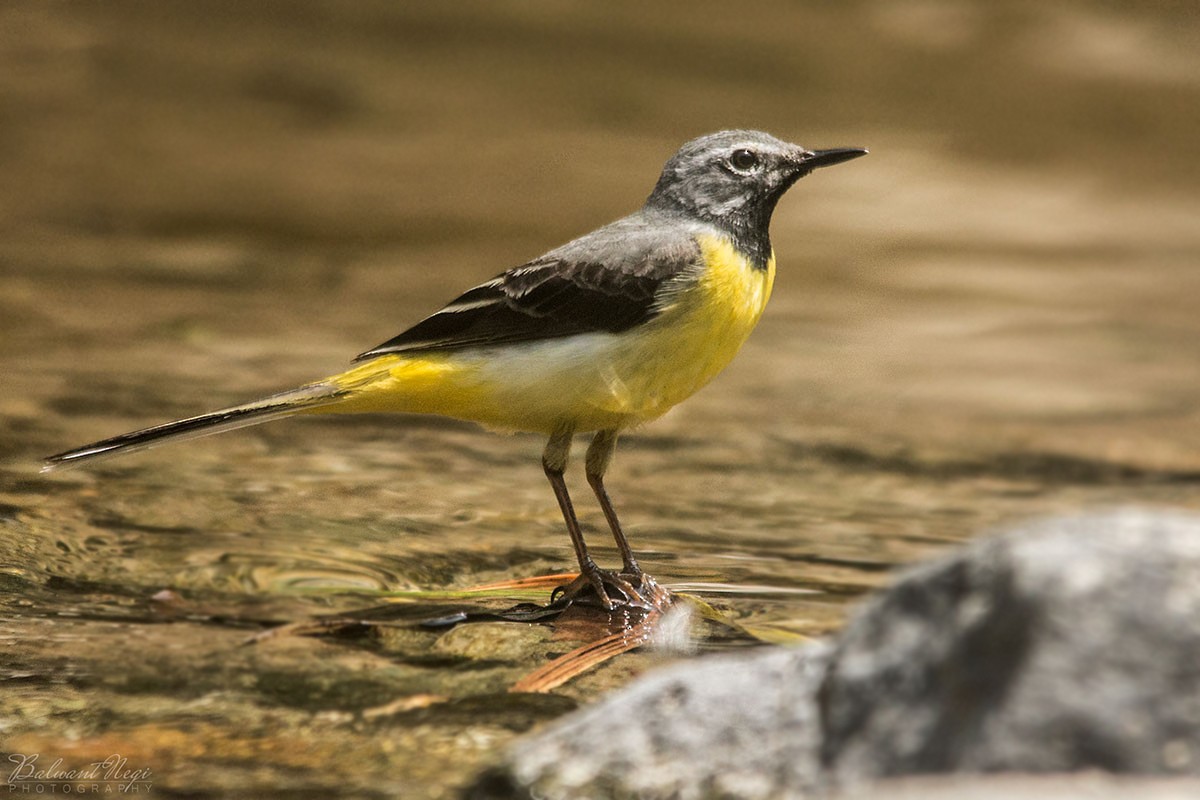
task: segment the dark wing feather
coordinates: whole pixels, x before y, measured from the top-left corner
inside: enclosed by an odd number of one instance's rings
[[[664,282],[700,264],[699,248],[691,235],[667,236],[641,219],[629,219],[611,225],[474,288],[404,332],[357,357],[358,361],[390,353],[432,351],[540,340],[593,332],[620,332],[648,320],[660,311],[655,299]]]

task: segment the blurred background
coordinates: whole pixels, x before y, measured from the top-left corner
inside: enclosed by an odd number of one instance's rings
[[[334,372],[470,286],[638,207],[681,142],[724,127],[758,128],[810,147],[869,146],[871,156],[806,178],[781,203],[772,229],[780,270],[766,318],[726,375],[665,418],[629,437],[609,480],[635,545],[657,576],[723,601],[735,616],[809,635],[837,626],[848,600],[884,580],[889,569],[1007,520],[1118,503],[1200,504],[1200,11],[1193,1],[854,0],[840,3],[316,2],[40,2],[0,6],[0,576],[6,588],[0,673],[20,701],[0,728],[8,750],[121,749],[153,763],[168,786],[198,794],[280,785],[441,797],[521,728],[566,706],[487,706],[516,666],[470,672],[422,638],[379,655],[308,640],[248,654],[218,619],[286,620],[356,602],[300,592],[454,586],[570,568],[570,550],[537,463],[537,437],[493,437],[454,422],[376,418],[292,421],[47,478],[36,474],[39,457],[88,441],[259,396]],[[336,721],[404,691],[477,699],[473,714],[410,716],[381,733]],[[288,778],[230,766],[287,729]],[[158,626],[150,598],[165,588],[205,607],[189,625]],[[559,697],[584,699],[643,668],[634,661]],[[604,523],[575,481],[590,531]],[[354,760],[335,759],[314,745],[360,748]],[[211,703],[201,720],[188,710],[200,697]]]
[[[0,14],[2,331],[7,359],[3,416],[44,419],[32,396],[52,392],[94,414],[115,402],[112,382],[138,396],[146,421],[339,369],[348,355],[382,341],[469,285],[631,210],[646,196],[664,159],[685,139],[725,127],[754,127],[809,146],[869,145],[872,158],[807,181],[782,204],[773,230],[782,267],[776,304],[732,381],[758,383],[752,394],[784,424],[869,425],[919,447],[934,433],[911,416],[933,411],[939,427],[988,421],[988,442],[1005,448],[1026,442],[1021,423],[1056,422],[1036,435],[1105,455],[1170,466],[1196,452],[1197,424],[1151,439],[1106,428],[1114,417],[1155,417],[1195,407],[1198,182],[1200,178],[1200,15],[1190,2],[903,2],[765,3],[750,12],[718,4],[378,3],[9,3]],[[140,377],[189,381],[208,398],[164,387],[147,399]],[[1105,438],[1080,443],[1079,427],[1104,426]],[[753,360],[771,354],[769,373]],[[104,433],[91,423],[71,433]]]

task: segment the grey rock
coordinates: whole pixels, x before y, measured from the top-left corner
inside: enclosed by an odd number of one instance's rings
[[[823,729],[822,758],[835,781],[843,783],[884,776],[961,771],[1055,772],[1094,768],[1123,773],[1200,773],[1200,519],[1194,516],[1133,511],[1048,521],[970,544],[953,555],[917,569],[868,602],[838,640],[820,695]]]
[[[1134,776],[1115,776],[1105,773],[1088,772],[1081,773],[1046,775],[1014,775],[1010,774],[931,776],[887,779],[849,792],[828,795],[826,800],[1195,800],[1200,797],[1200,780],[1192,778]]]
[[[599,703],[547,727],[536,736],[519,741],[502,766],[486,774],[468,793],[468,798],[525,798],[541,800],[586,800],[590,798],[677,798],[681,800],[723,797],[750,798],[802,797],[815,787],[818,767],[814,691],[823,671],[828,648],[819,644],[798,649],[773,648],[746,654],[714,656],[657,671]]]

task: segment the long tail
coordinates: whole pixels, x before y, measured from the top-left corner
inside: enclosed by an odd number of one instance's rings
[[[331,381],[322,381],[271,396],[254,402],[123,434],[54,455],[45,459],[42,471],[46,472],[90,462],[171,442],[196,438],[249,426],[319,407],[338,403],[347,393],[346,389]]]

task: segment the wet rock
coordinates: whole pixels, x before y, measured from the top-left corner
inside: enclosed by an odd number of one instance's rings
[[[1200,518],[1130,511],[1114,514],[1047,521],[1006,535],[980,540],[949,557],[919,568],[872,600],[841,635],[820,693],[823,727],[822,758],[836,781],[944,771],[1062,771],[1093,767],[1115,772],[1200,774]]]
[[[507,623],[471,623],[457,626],[441,636],[433,646],[433,651],[441,654],[457,656],[474,660],[492,660],[518,662],[529,658],[529,654],[540,652],[544,643],[551,635],[551,631],[544,626]]]
[[[1095,769],[1113,773],[1200,775],[1200,566],[1200,516],[1130,511],[1039,523],[970,544],[955,553],[912,570],[866,604],[833,644],[703,659],[657,673],[520,743],[470,791],[471,798],[740,798],[809,797],[829,791],[875,792],[868,784],[889,777],[934,773],[1048,773]],[[945,797],[1087,797],[1088,787],[1065,778],[1062,791],[994,789],[998,777],[977,777]],[[1180,784],[1166,784],[1151,797],[1176,797]]]
[[[785,790],[815,789],[818,766],[814,694],[829,649],[820,644],[802,649],[774,649],[702,659],[650,674],[624,691],[546,728],[541,734],[517,743],[503,767],[485,774],[467,796],[479,800],[486,798],[557,798],[782,797]]]

